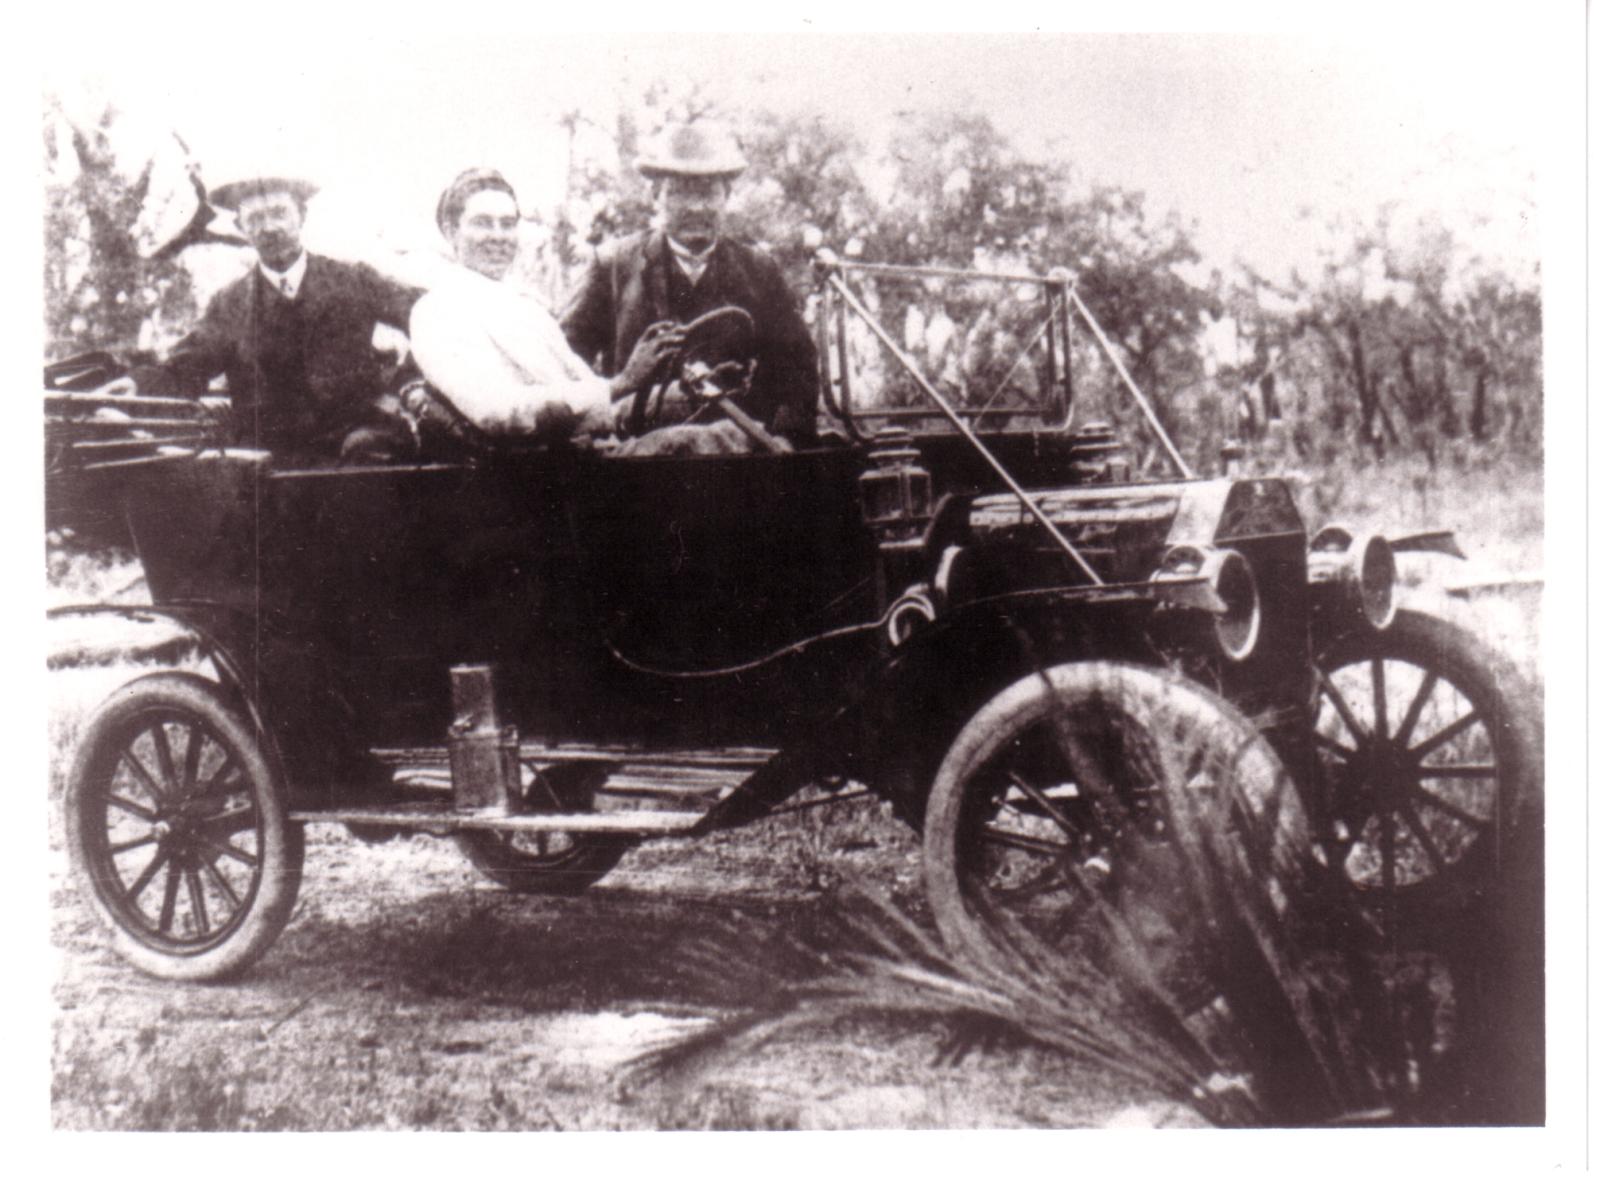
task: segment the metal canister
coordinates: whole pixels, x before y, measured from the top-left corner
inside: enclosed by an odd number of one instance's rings
[[[452,703],[455,716],[450,729],[448,748],[455,808],[463,810],[489,810],[508,814],[518,811],[521,801],[520,740],[516,727],[499,723],[493,668],[487,665],[464,665],[451,668]]]

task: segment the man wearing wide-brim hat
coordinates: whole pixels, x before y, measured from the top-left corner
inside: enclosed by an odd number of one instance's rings
[[[562,326],[574,350],[609,377],[623,369],[641,338],[655,345],[666,369],[682,336],[676,328],[723,306],[741,307],[755,321],[751,351],[757,367],[743,407],[765,427],[791,441],[804,443],[814,438],[818,380],[815,346],[776,262],[756,249],[722,235],[723,220],[733,181],[748,165],[732,132],[714,119],[671,125],[645,147],[635,166],[651,182],[655,209],[654,228],[604,245],[562,317]]]
[[[407,376],[373,345],[378,322],[404,331],[420,292],[394,283],[365,265],[345,263],[307,252],[300,241],[308,203],[318,189],[306,180],[278,172],[237,178],[209,190],[208,203],[232,213],[257,257],[248,272],[214,295],[195,329],[177,344],[164,363],[133,372],[139,393],[200,396],[216,376],[226,376],[232,443],[271,451],[273,465],[298,467],[386,461],[412,456],[415,444],[408,426],[378,405],[389,384]],[[333,666],[308,655],[293,625],[287,634],[265,633],[256,654],[264,697],[293,788],[308,802],[319,799],[316,788],[330,783],[379,785],[389,778],[387,769],[367,754],[367,734],[353,728],[338,695],[360,687],[332,680]],[[294,626],[340,624],[335,620],[299,617]]]
[[[139,392],[155,395],[201,396],[215,377],[225,375],[231,406],[231,441],[271,451],[279,465],[307,465],[403,457],[412,442],[405,427],[377,404],[390,381],[391,358],[373,346],[378,322],[404,331],[419,292],[392,282],[365,265],[349,264],[307,252],[300,241],[308,202],[318,189],[311,182],[288,174],[266,174],[235,178],[208,191],[209,204],[233,213],[240,230],[256,251],[256,265],[212,298],[198,326],[176,345],[165,362],[133,372]]]

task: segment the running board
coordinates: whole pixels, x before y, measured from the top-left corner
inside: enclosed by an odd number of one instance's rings
[[[578,762],[606,762],[610,769],[606,782],[596,793],[596,801],[641,800],[704,812],[735,790],[749,775],[775,755],[774,750],[762,748],[723,748],[652,752],[619,745],[563,745],[551,747],[524,742],[520,752],[526,786],[529,767]],[[441,747],[375,748],[374,755],[393,769],[398,783],[437,792],[451,789],[451,777],[446,750]]]
[[[702,770],[691,773],[660,768],[654,772],[637,773],[622,771],[611,774],[596,794],[597,799],[640,799],[693,807],[703,811],[737,787],[749,773],[720,770]],[[396,770],[395,781],[413,791],[448,792],[452,783],[448,768],[403,767]]]
[[[301,823],[334,822],[386,827],[442,835],[464,830],[480,829],[513,832],[607,835],[635,838],[660,837],[686,833],[700,821],[700,812],[664,811],[640,811],[506,814],[481,810],[456,810],[448,800],[385,805],[291,810],[289,820]]]
[[[520,744],[519,757],[524,763],[549,764],[576,761],[607,760],[630,766],[672,767],[753,771],[776,755],[776,749],[759,747],[729,747],[651,750],[634,745],[570,743],[547,745],[525,740]],[[442,746],[380,747],[372,750],[375,757],[396,767],[439,765],[447,762],[447,750]]]

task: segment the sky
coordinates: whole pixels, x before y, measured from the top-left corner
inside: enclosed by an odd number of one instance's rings
[[[631,34],[511,32],[492,36],[464,21],[427,30],[351,26],[337,37],[304,37],[279,54],[245,42],[217,47],[191,38],[145,44],[137,55],[90,45],[46,66],[45,87],[90,102],[103,95],[149,126],[179,131],[212,184],[265,163],[309,174],[323,185],[310,233],[312,245],[365,234],[405,248],[432,241],[431,212],[438,191],[461,167],[487,163],[505,170],[532,208],[549,207],[561,194],[568,152],[559,117],[573,110],[605,126],[621,94],[638,94],[651,80],[696,81],[727,108],[825,112],[870,141],[882,137],[898,111],[954,106],[985,112],[1027,155],[1070,162],[1082,179],[1143,190],[1151,210],[1190,220],[1208,265],[1225,267],[1237,258],[1275,277],[1312,264],[1331,220],[1342,214],[1369,218],[1386,201],[1434,213],[1472,236],[1475,247],[1526,271],[1538,253],[1534,187],[1548,43],[1498,5],[1439,29],[1437,21],[1388,19],[1364,26],[1359,5],[1335,36],[1319,28],[1135,33],[770,31]]]

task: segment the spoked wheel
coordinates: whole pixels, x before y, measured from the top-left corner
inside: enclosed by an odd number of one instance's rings
[[[163,978],[199,981],[219,979],[243,970],[269,948],[288,921],[298,892],[304,855],[303,830],[288,821],[282,786],[262,754],[252,731],[208,680],[181,674],[156,674],[125,685],[94,715],[83,735],[65,795],[65,827],[75,873],[84,896],[112,932],[115,950],[140,969]]]
[[[1267,906],[1281,908],[1289,881],[1309,851],[1298,801],[1275,755],[1246,719],[1209,691],[1148,669],[1107,663],[1061,665],[1020,680],[981,709],[961,732],[940,767],[930,794],[925,825],[925,874],[931,909],[948,948],[960,958],[978,962],[1017,945],[1019,934],[1053,952],[1089,917],[1114,910],[1126,926],[1144,929],[1151,951],[1179,963],[1207,905],[1221,900],[1195,879],[1218,879],[1218,871],[1196,875],[1202,861],[1222,866],[1226,877],[1255,877]]]
[[[506,832],[490,830],[465,830],[455,836],[467,859],[486,877],[509,890],[527,894],[570,895],[580,893],[608,873],[635,843],[630,839],[558,832]],[[591,810],[593,790],[603,783],[605,768],[577,763],[542,770],[529,788],[527,801],[531,808],[573,812]]]
[[[1474,637],[1452,623],[1402,609],[1385,632],[1348,634],[1319,655],[1315,724],[1319,759],[1326,791],[1325,852],[1338,875],[1380,918],[1404,920],[1472,898],[1494,884],[1520,811],[1539,784],[1539,731],[1510,675]]]

